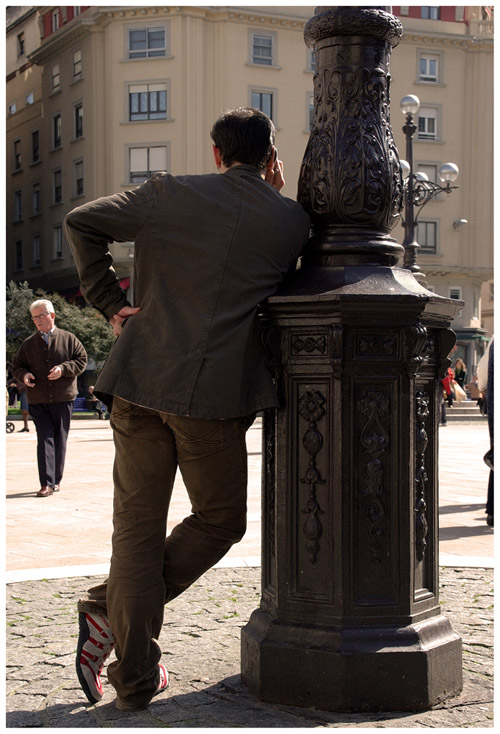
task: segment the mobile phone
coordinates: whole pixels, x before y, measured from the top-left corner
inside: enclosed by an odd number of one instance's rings
[[[278,150],[275,146],[275,151],[273,167],[273,172],[276,172],[278,169]]]

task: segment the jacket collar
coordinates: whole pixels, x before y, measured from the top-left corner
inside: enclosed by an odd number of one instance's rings
[[[263,181],[261,174],[256,167],[246,164],[240,164],[233,166],[226,171],[223,175],[233,174],[238,175],[244,172],[252,174],[257,178],[261,178]]]

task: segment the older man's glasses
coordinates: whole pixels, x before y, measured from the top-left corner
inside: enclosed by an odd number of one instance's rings
[[[32,315],[32,319],[35,320],[46,317],[47,316],[51,314],[48,312],[45,313],[36,315]]]

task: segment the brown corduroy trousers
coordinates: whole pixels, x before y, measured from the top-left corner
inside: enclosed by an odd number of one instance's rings
[[[115,446],[112,554],[109,577],[104,583],[89,589],[85,598],[79,601],[78,611],[104,613],[108,616],[115,639],[116,660],[108,666],[108,678],[115,688],[120,708],[134,710],[146,706],[156,692],[161,651],[157,641],[163,624],[164,605],[183,591],[224,556],[231,546],[242,538],[246,528],[247,470],[246,432],[255,416],[223,420],[182,417],[144,408],[115,397],[111,417]],[[181,472],[192,506],[192,512],[166,536],[167,517],[177,466]]]

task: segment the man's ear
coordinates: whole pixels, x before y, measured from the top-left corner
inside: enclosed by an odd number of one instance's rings
[[[222,164],[222,160],[219,148],[215,145],[213,145],[213,152],[215,163],[217,169],[220,169]]]

